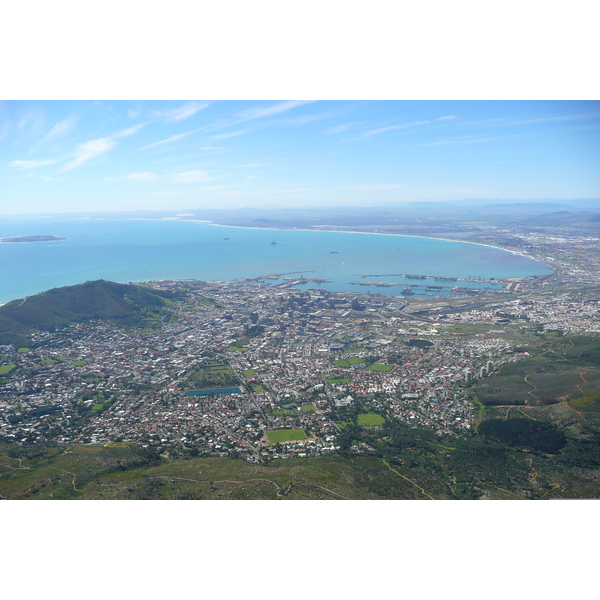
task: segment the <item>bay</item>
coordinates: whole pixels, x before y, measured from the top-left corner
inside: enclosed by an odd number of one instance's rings
[[[416,283],[393,274],[412,274],[448,277],[503,278],[550,274],[552,269],[548,265],[518,254],[479,244],[419,237],[325,231],[283,230],[225,227],[202,222],[159,219],[14,218],[6,216],[0,220],[0,238],[33,235],[49,235],[68,238],[64,241],[0,244],[0,304],[55,287],[77,284],[88,280],[105,279],[122,283],[164,279],[228,280],[278,274],[302,273],[302,277],[326,279],[332,283],[310,283],[297,289],[317,287],[332,291],[375,292],[387,295],[400,295],[402,286],[388,288],[353,285],[352,282],[373,280],[372,274],[385,275],[376,281],[403,283]],[[463,287],[484,287],[483,282],[457,282]]]

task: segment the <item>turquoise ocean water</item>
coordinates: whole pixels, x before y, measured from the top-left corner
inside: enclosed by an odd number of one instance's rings
[[[296,289],[319,287],[334,291],[375,292],[387,295],[399,295],[404,286],[386,288],[351,285],[357,281],[375,281],[418,283],[395,276],[361,278],[376,274],[386,275],[402,273],[437,276],[497,278],[548,274],[552,270],[546,265],[526,257],[486,246],[418,237],[315,231],[254,229],[226,227],[191,221],[141,219],[5,218],[0,219],[0,237],[32,235],[50,235],[67,238],[67,241],[0,244],[0,304],[52,288],[98,279],[122,282],[173,279],[224,280],[305,271],[304,277],[328,279],[330,284],[307,284]],[[460,286],[483,287],[480,283],[456,282]]]

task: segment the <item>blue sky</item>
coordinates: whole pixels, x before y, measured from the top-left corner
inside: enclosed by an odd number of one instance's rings
[[[358,206],[421,201],[447,201],[468,198],[497,199],[600,198],[600,101],[187,101],[4,101],[0,106],[0,214],[135,210],[256,207]]]

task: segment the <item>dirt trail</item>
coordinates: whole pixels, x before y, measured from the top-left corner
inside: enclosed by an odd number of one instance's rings
[[[12,466],[7,464],[0,464],[0,466],[1,466],[16,470],[34,470],[30,467],[25,467],[21,466],[22,464],[22,459],[20,458],[14,458],[19,462],[19,466],[17,467]]]
[[[575,412],[575,413],[585,421],[587,421],[586,417],[580,412],[578,411],[574,408],[567,402],[563,402],[559,404],[568,408]]]
[[[73,477],[72,482],[71,481],[74,491],[81,491],[76,488],[75,483],[76,479],[76,475],[73,473],[54,467],[48,467],[48,468],[62,472],[70,475]]]
[[[524,459],[525,462],[529,462],[529,466],[533,473],[533,482],[535,483],[536,480],[539,475],[539,474],[536,469],[533,468],[532,464],[533,460],[530,458]]]
[[[552,489],[547,491],[546,493],[541,496],[541,498],[543,498],[549,493],[555,490],[556,489],[561,487],[560,484],[556,483],[551,483],[548,485],[552,486]]]
[[[337,496],[338,496],[343,499],[350,499],[334,491],[324,487],[317,484],[312,483],[304,482],[305,485],[309,485],[317,487]]]
[[[530,385],[536,390],[539,389],[534,384],[528,381],[528,377],[530,376],[529,374],[525,376],[524,381]],[[528,394],[537,399],[537,400],[541,400],[538,396],[529,391]]]
[[[584,372],[580,372],[579,375],[583,382],[587,384],[588,383],[586,379],[584,378],[583,373]],[[581,393],[585,393],[584,389],[583,391],[579,384],[576,384],[576,386],[579,390]]]
[[[524,412],[523,411],[521,407],[518,407],[517,410],[526,417],[532,420],[537,421],[535,418],[528,415]]]
[[[407,477],[401,474],[390,466],[388,462],[384,459],[382,459],[383,463],[384,464],[392,471],[402,478],[408,481],[420,490],[421,492],[432,500],[436,500],[430,495],[420,486],[418,484]]]

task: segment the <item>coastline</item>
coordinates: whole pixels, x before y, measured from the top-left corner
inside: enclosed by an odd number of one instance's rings
[[[346,230],[335,229],[284,227],[256,227],[245,225],[229,225],[201,219],[186,219],[178,217],[163,217],[159,218],[143,217],[125,217],[121,220],[158,221],[169,221],[190,222],[218,227],[250,230],[254,229],[268,231],[297,231],[314,232],[323,231],[333,233],[339,233],[386,236],[427,239],[476,245],[504,251],[519,256],[530,259],[545,265],[551,268],[553,275],[555,271],[553,266],[545,261],[525,253],[486,243],[434,236],[394,233],[373,232]],[[48,216],[44,218],[52,219],[54,218],[80,220],[112,220],[107,217],[83,217],[79,216],[67,217],[62,216],[58,217]],[[23,243],[21,242],[4,242],[0,241],[0,243]],[[34,218],[40,218],[38,215]]]
[[[358,231],[333,229],[313,228],[277,227],[267,226],[255,227],[240,225],[231,225],[206,221],[201,219],[178,219],[176,220],[191,221],[190,225],[183,226],[188,233],[193,238],[198,237],[194,234],[194,230],[195,225],[204,226],[209,225],[214,227],[240,229],[248,231],[254,229],[263,232],[257,236],[260,240],[265,235],[269,238],[273,236],[277,239],[277,232],[297,231],[302,233],[323,231],[341,234],[352,234],[369,235],[388,236],[388,242],[382,242],[383,246],[388,247],[393,250],[392,245],[396,243],[392,241],[395,238],[411,238],[415,240],[421,239],[424,243],[428,240],[438,240],[441,242],[453,242],[467,244],[472,244],[478,246],[484,246],[492,250],[500,250],[508,252],[523,259],[528,259],[534,261],[537,265],[544,266],[543,272],[537,273],[540,269],[531,262],[529,267],[523,267],[517,270],[525,273],[519,276],[518,272],[511,275],[507,273],[504,277],[499,274],[495,277],[499,281],[505,277],[509,280],[520,277],[523,281],[527,280],[532,281],[538,278],[546,278],[556,273],[556,267],[543,260],[519,251],[511,250],[491,244],[471,241],[467,241],[462,239],[452,239],[422,235],[398,233]],[[165,269],[161,269],[161,273],[155,275],[150,272],[146,273],[146,269],[136,272],[119,273],[120,276],[115,275],[111,276],[110,273],[105,273],[106,268],[110,270],[110,265],[94,269],[99,273],[86,274],[82,279],[92,279],[101,278],[110,279],[118,282],[125,283],[132,281],[146,281],[152,279],[181,279],[198,277],[200,275],[182,275],[177,269],[165,271]],[[41,292],[37,285],[33,285],[34,279],[26,286],[28,290],[22,289],[18,289],[11,280],[11,286],[7,286],[6,295],[2,301],[9,302],[15,297],[21,297],[24,295],[30,295]],[[48,285],[43,285],[41,280],[34,283],[38,284],[42,284],[43,289],[65,285],[72,285],[80,281],[72,276],[66,277],[58,277],[62,281],[55,282],[53,278],[48,279],[44,277],[44,284],[47,280]],[[127,229],[126,222],[141,221],[154,221],[160,230],[160,223],[173,223],[172,218],[167,221],[144,217],[146,218],[135,217],[131,218],[120,219],[122,226],[117,230],[122,233]],[[351,249],[356,246],[361,247],[364,245],[362,241],[360,243],[357,238],[347,238],[339,244],[345,245],[346,250]],[[57,232],[65,236],[65,241],[71,240],[69,244],[62,247],[64,249],[67,245],[70,249],[74,236],[68,234],[70,230],[65,223],[65,231]],[[452,252],[448,247],[441,246],[437,248],[436,252],[441,257]],[[210,276],[211,280],[229,281],[227,274],[220,273],[216,276]],[[74,217],[71,222],[82,221],[96,221],[95,217],[83,220],[79,217]],[[270,260],[269,256],[274,256],[273,260],[277,260],[276,255],[281,253],[267,253],[265,260]],[[374,245],[376,248],[380,244],[374,241],[370,243],[363,239],[367,247]],[[98,223],[110,221],[109,219],[102,218],[97,219]],[[318,240],[319,236],[316,236],[312,239],[315,244],[321,244]],[[326,244],[326,245],[339,243],[331,239]],[[45,257],[48,249],[39,249]],[[206,228],[207,235],[212,238],[208,228]],[[174,231],[179,231],[179,226],[175,226]],[[336,253],[335,258],[344,258]],[[496,260],[501,262],[502,259],[500,255]],[[15,244],[24,242],[3,242]],[[78,270],[85,270],[80,264]],[[214,234],[218,235],[217,230],[213,230]],[[48,241],[47,247],[52,246]],[[378,287],[376,291],[382,292]],[[20,275],[14,279],[19,279]],[[237,278],[242,277],[238,274]],[[66,221],[72,219],[63,219]],[[154,226],[152,230],[157,229]],[[28,251],[27,255],[32,252]],[[374,272],[372,271],[363,271],[366,272]],[[17,254],[21,255],[21,251]],[[43,260],[51,260],[46,258]],[[348,279],[348,283],[352,280]],[[158,232],[154,231],[155,235]],[[287,270],[283,268],[280,270]],[[332,248],[326,248],[327,250]],[[79,239],[78,237],[75,242]]]
[[[257,227],[233,225],[226,225],[212,222],[193,220],[195,219],[185,219],[188,221],[192,221],[217,227],[244,229],[258,229],[268,231],[294,231],[317,232],[321,231],[331,233],[373,235],[427,239],[476,245],[504,251],[519,256],[533,260],[551,267],[554,273],[554,269],[550,264],[542,260],[525,253],[485,243],[430,236],[393,233],[371,232],[331,229],[315,229],[295,228],[289,227],[285,228],[281,227]]]

